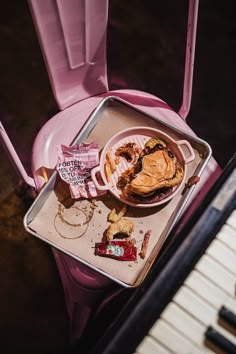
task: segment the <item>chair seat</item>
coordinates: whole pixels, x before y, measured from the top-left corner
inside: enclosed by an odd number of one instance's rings
[[[58,158],[57,147],[60,144],[69,145],[73,140],[96,107],[106,96],[116,96],[125,100],[139,109],[157,117],[189,133],[194,135],[194,133],[184,120],[161,99],[148,93],[135,90],[119,90],[107,92],[101,95],[88,98],[60,112],[53,117],[42,127],[35,140],[32,151],[32,172],[39,191],[43,186],[54,170]],[[191,205],[188,212],[191,212],[200,201],[204,195],[218,177],[221,171],[220,168],[212,156],[205,169],[197,186],[189,199],[188,205]],[[72,273],[76,282],[77,277],[72,265],[79,262],[72,260],[68,266],[72,269]]]

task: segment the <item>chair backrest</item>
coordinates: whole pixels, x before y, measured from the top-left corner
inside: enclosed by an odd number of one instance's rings
[[[53,92],[59,108],[62,110],[81,100],[107,91],[108,90],[106,64],[106,32],[108,17],[108,0],[68,0],[29,0],[29,4],[48,72]]]
[[[108,85],[106,65],[106,33],[108,18],[108,0],[69,0],[28,0],[41,46],[55,98],[61,110],[85,98],[108,91]],[[189,111],[191,102],[194,61],[199,0],[189,0],[189,5],[187,31],[185,65],[183,84],[183,91],[182,104],[178,113],[185,120]]]

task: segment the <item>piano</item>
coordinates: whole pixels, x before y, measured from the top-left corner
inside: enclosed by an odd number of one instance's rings
[[[217,181],[185,225],[177,237],[170,241],[156,262],[143,284],[134,291],[123,308],[117,309],[118,314],[100,337],[95,347],[90,352],[94,354],[129,354],[173,354],[236,353],[236,154],[234,154]]]

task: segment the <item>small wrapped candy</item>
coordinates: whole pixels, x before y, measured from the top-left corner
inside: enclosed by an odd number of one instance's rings
[[[135,261],[137,257],[137,249],[131,241],[112,241],[110,242],[103,242],[95,243],[95,255],[112,258],[117,260],[128,261]]]

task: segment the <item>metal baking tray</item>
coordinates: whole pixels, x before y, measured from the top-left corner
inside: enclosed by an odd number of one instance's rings
[[[157,256],[164,242],[190,202],[193,197],[194,185],[189,188],[184,185],[180,191],[174,198],[164,205],[148,208],[137,208],[129,205],[125,217],[133,221],[136,227],[132,236],[136,239],[137,249],[141,248],[142,241],[146,231],[152,229],[146,257],[142,259],[138,256],[136,262],[119,261],[94,255],[95,242],[101,242],[105,231],[108,226],[107,215],[114,207],[118,212],[122,207],[121,203],[108,192],[89,200],[74,200],[70,198],[69,187],[60,178],[56,170],[37,197],[24,217],[24,226],[28,232],[68,255],[125,287],[137,287],[144,279]],[[72,145],[83,142],[97,142],[101,151],[108,140],[120,131],[127,128],[143,126],[155,128],[164,132],[176,140],[185,139],[190,143],[195,153],[195,159],[187,165],[186,182],[192,176],[201,176],[212,154],[210,146],[203,140],[180,129],[156,117],[140,110],[123,100],[115,96],[110,96],[103,99],[91,115],[84,126],[74,139]],[[67,218],[64,224],[62,214]]]

